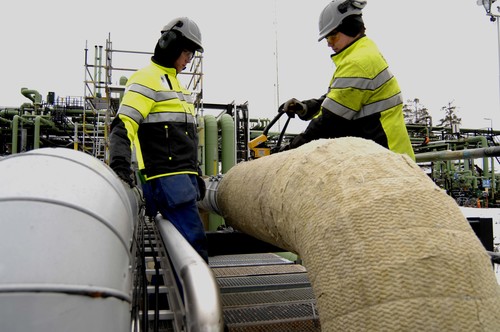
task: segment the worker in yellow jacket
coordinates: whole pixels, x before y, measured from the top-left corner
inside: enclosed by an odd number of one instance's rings
[[[365,28],[362,16],[362,10],[367,2],[363,0],[333,0],[323,10],[319,19],[319,41],[325,39],[334,52],[332,59],[336,68],[327,93],[320,98],[300,101],[294,97],[283,104],[283,110],[288,113],[295,113],[303,120],[311,120],[304,132],[295,137],[285,149],[292,149],[316,139],[354,136],[372,140],[393,151],[415,158],[404,120],[402,109],[403,99],[398,82],[391,72],[387,63],[374,42],[365,35]]]
[[[199,181],[200,170],[198,160],[198,138],[193,96],[180,83],[177,76],[192,60],[195,52],[203,52],[200,30],[195,22],[185,16],[170,21],[162,30],[149,65],[135,72],[128,80],[123,98],[116,116],[111,125],[110,142],[110,166],[121,179],[133,186],[134,177],[131,168],[131,154],[135,150],[140,177],[144,181],[143,185],[146,201],[147,214],[152,216],[159,212],[172,223],[202,257],[208,262],[207,242],[205,232],[197,207],[197,202],[204,193],[200,188],[204,181]]]

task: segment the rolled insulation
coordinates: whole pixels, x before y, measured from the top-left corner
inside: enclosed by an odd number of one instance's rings
[[[255,237],[296,253],[303,259],[316,297],[322,331],[500,331],[500,291],[487,253],[453,199],[435,185],[421,169],[407,156],[396,154],[371,141],[358,138],[340,138],[314,141],[299,148],[236,165],[225,174],[218,188],[217,197],[218,206],[227,224]]]

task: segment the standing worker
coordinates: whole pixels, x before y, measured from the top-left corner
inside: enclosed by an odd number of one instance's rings
[[[110,166],[122,180],[133,186],[133,173],[131,169],[131,156],[133,148],[136,154],[140,175],[145,181],[146,209],[149,215],[155,215],[158,211],[174,225],[206,262],[208,262],[207,241],[205,231],[197,207],[197,201],[204,193],[204,188],[199,188],[198,138],[193,97],[190,92],[183,87],[177,77],[193,59],[195,52],[203,52],[200,30],[195,22],[185,16],[170,21],[162,30],[149,65],[135,72],[127,82],[125,93],[116,116],[111,125],[110,142]]]
[[[367,2],[363,0],[333,0],[323,10],[319,19],[319,41],[325,39],[335,53],[331,56],[336,68],[327,93],[320,98],[300,101],[293,98],[284,103],[282,110],[290,114],[296,113],[302,120],[311,120],[304,132],[295,137],[289,145],[285,146],[284,150],[295,148],[316,139],[352,136],[369,139],[397,153],[406,154],[415,160],[415,158],[404,120],[402,109],[403,100],[398,82],[390,71],[386,62],[374,42],[365,35],[365,27],[362,17],[362,10]]]

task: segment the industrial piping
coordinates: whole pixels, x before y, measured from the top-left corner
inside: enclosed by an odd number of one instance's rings
[[[133,233],[140,209],[140,200],[134,191],[124,185],[107,165],[85,153],[63,148],[44,148],[3,158],[0,162],[0,222],[1,227],[0,238],[0,331],[34,331],[43,332],[66,331],[128,331],[131,325],[132,271],[135,257],[131,253]]]
[[[227,224],[257,238],[300,255],[306,267],[317,301],[322,331],[497,331],[500,324],[500,291],[487,253],[453,199],[433,183],[410,158],[392,152],[371,141],[358,138],[340,138],[331,140],[317,140],[292,150],[236,165],[221,178],[207,180],[208,191],[203,204],[224,217]]]

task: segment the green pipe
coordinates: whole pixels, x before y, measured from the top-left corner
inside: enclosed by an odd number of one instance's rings
[[[477,177],[473,176],[464,176],[464,179],[467,181],[471,181],[472,183],[472,187],[475,189],[479,188],[478,187]]]
[[[18,151],[18,143],[19,125],[20,120],[21,122],[30,123],[30,121],[25,119],[18,115],[13,116],[12,125],[12,148],[11,153],[15,155]]]
[[[18,135],[19,115],[15,115],[13,118],[12,125],[12,139],[11,154],[15,154],[17,153],[18,141]]]
[[[51,121],[46,119],[41,116],[37,116],[35,117],[34,126],[34,149],[38,149],[40,146],[40,132],[41,124],[43,123],[53,128],[55,127],[55,124]]]
[[[37,91],[35,90],[31,90],[23,87],[21,90],[22,95],[24,96],[32,101],[34,105],[39,106],[40,106],[42,102],[42,98],[41,94]]]
[[[18,115],[20,110],[11,108],[7,108],[5,109],[0,110],[0,117],[11,116]]]
[[[478,136],[474,137],[471,137],[466,139],[467,142],[480,142],[480,144],[481,148],[485,148],[489,146],[488,145],[486,137],[482,136]],[[483,171],[485,176],[488,177],[489,177],[489,169],[488,160],[485,156],[485,158],[483,158]]]
[[[42,117],[38,116],[35,118],[34,137],[34,149],[39,149],[40,145],[40,134],[41,118]]]
[[[221,128],[222,136],[222,173],[225,173],[232,167],[236,164],[235,155],[236,151],[235,136],[235,127],[233,119],[229,114],[223,114],[219,120],[219,127]]]
[[[0,117],[0,122],[2,122],[8,124],[10,127],[10,125],[12,122],[13,121]]]
[[[500,146],[494,146],[496,147],[491,147],[471,149],[452,151],[442,151],[428,152],[416,154],[416,162],[422,162],[439,161],[446,160],[469,159],[473,159],[487,157],[491,157],[500,156]]]
[[[122,86],[126,86],[128,79],[126,76],[121,76],[119,80],[119,85]],[[120,104],[123,98],[124,92],[125,89],[124,89],[119,92],[119,100]]]
[[[204,115],[205,127],[205,165],[206,175],[218,175],[218,140],[217,123],[215,117],[212,115]]]
[[[219,171],[218,148],[218,132],[217,121],[214,115],[204,115],[205,129],[205,163],[206,175],[213,176],[218,175]],[[225,223],[222,217],[214,213],[209,213],[208,218],[208,228],[210,231],[214,231],[218,229],[222,225]]]

